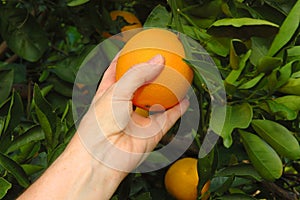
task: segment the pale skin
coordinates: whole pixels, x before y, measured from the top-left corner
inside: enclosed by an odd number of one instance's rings
[[[115,81],[116,61],[116,57],[105,73],[93,100],[90,110],[86,113],[79,126],[77,131],[65,150],[40,178],[33,183],[18,199],[21,200],[54,200],[67,200],[86,199],[90,200],[97,199],[110,199],[121,182],[131,170],[135,169],[145,158],[143,153],[151,152],[166,133],[187,109],[189,105],[188,100],[184,99],[177,105],[163,113],[157,114],[150,117],[143,117],[132,111],[132,96],[135,90],[144,84],[149,82],[159,75],[164,67],[164,57],[157,55],[147,62],[135,66],[130,70],[117,82]],[[101,144],[106,145],[108,140],[114,146],[127,152],[140,153],[140,156],[129,156],[123,159],[131,161],[118,169],[112,168],[105,164],[106,160],[105,158],[100,162],[93,154],[93,149],[87,149],[79,133],[90,136],[97,133],[97,131],[103,132],[99,142],[97,142],[97,149],[108,149]],[[136,128],[134,124],[136,124],[148,132],[156,132],[152,137],[138,137],[140,129]],[[114,155],[109,149],[99,155]],[[114,114],[115,106],[118,111],[118,118]]]

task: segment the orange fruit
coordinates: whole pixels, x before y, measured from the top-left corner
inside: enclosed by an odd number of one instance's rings
[[[133,13],[125,11],[118,10],[114,11],[111,11],[110,14],[111,17],[114,22],[116,20],[118,16],[123,17],[124,19],[129,25],[124,26],[121,28],[121,32],[122,32],[133,29],[137,28],[141,28],[142,26],[141,22],[139,20]]]
[[[140,63],[146,62],[156,55],[161,54],[165,60],[165,67],[158,77],[150,83],[142,86],[135,92],[132,101],[135,106],[148,110],[155,104],[160,104],[156,107],[167,109],[172,107],[184,98],[188,90],[193,79],[193,71],[183,60],[185,57],[185,53],[184,48],[177,35],[169,30],[154,28],[150,29],[146,29],[134,35],[124,46],[117,61],[116,72],[116,80],[118,80],[133,66]]]
[[[111,27],[112,29],[116,29],[115,32],[116,33],[110,33],[106,31],[102,33],[102,36],[106,38],[110,37],[113,34],[117,34],[117,33],[126,31],[134,29],[141,28],[142,26],[141,22],[140,21],[133,13],[126,11],[119,10],[115,10],[110,12],[111,19],[116,22],[116,23],[112,25],[116,27]],[[122,24],[118,24],[116,21],[118,17],[123,17],[125,23],[128,23],[128,25],[122,26]],[[125,41],[129,38],[126,38],[122,40],[126,40]]]
[[[198,192],[197,189],[199,178],[198,179],[197,164],[197,159],[188,157],[187,158],[183,158],[178,160],[173,164],[171,166],[166,172],[164,181],[166,189],[172,196],[178,200],[196,200],[198,196]],[[207,200],[209,198],[209,194],[208,190],[210,186],[210,181],[208,181],[203,187],[200,193],[202,197],[201,199],[203,200]]]

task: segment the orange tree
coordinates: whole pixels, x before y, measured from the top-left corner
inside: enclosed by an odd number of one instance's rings
[[[133,13],[145,27],[157,27],[173,29],[183,33],[197,41],[209,54],[220,71],[227,98],[225,123],[220,132],[216,133],[220,138],[213,149],[207,156],[198,159],[198,191],[210,179],[210,199],[299,199],[300,177],[299,147],[300,117],[300,66],[299,13],[300,1],[254,0],[239,1],[235,0],[171,0],[167,1],[159,0],[152,1],[140,0],[131,1],[121,0],[108,1],[100,0],[55,0],[49,1],[23,0],[1,0],[0,5],[0,156],[0,199],[13,199],[26,188],[49,166],[63,150],[75,131],[71,99],[73,84],[78,70],[83,60],[94,47],[103,40],[103,32],[111,32],[113,23],[109,13],[114,10],[123,10]],[[168,167],[153,172],[129,175],[119,187],[112,199],[172,199],[164,187],[164,176]],[[195,136],[194,142],[181,157],[197,158],[210,122],[209,108],[211,101],[206,84],[202,81],[201,74],[196,72],[192,87],[197,95],[201,115],[199,130],[190,130]],[[176,124],[161,142],[160,147],[169,143],[176,132]],[[122,26],[129,25],[121,16],[115,23],[119,23],[115,32],[121,31]],[[86,85],[76,85],[83,94],[90,95]]]

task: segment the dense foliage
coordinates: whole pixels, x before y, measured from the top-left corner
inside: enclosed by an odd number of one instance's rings
[[[300,63],[300,1],[268,0],[156,0],[152,1],[142,0],[129,1],[123,0],[2,0],[0,4],[0,162],[0,199],[13,199],[32,183],[58,156],[63,150],[75,131],[71,100],[74,80],[82,61],[95,46],[104,40],[103,32],[118,33],[125,20],[112,21],[109,15],[110,10],[126,10],[135,14],[146,27],[155,27],[170,28],[186,34],[201,44],[213,59],[222,75],[227,95],[227,113],[225,123],[218,143],[209,155],[199,160],[200,188],[208,179],[212,179],[211,190],[211,199],[300,199],[300,150],[299,146],[300,128]],[[171,199],[164,189],[163,179],[166,168],[154,172],[128,175],[118,189],[112,199]],[[209,109],[210,99],[200,74],[196,74],[193,85],[200,102],[201,118],[200,127],[196,134],[195,141],[183,156],[197,157],[210,117],[204,110]],[[165,146],[172,136],[172,129],[169,134],[160,143]],[[85,92],[84,85],[76,85]]]

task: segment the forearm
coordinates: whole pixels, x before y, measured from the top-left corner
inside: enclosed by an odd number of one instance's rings
[[[71,200],[80,199],[109,199],[112,195],[120,183],[126,175],[125,173],[117,171],[106,166],[94,159],[83,147],[77,134],[76,134],[65,151],[61,155],[47,170],[42,176],[19,197],[19,200],[31,199],[29,200],[42,199],[44,200],[49,199],[73,199]]]

